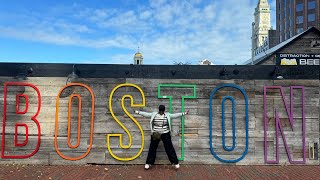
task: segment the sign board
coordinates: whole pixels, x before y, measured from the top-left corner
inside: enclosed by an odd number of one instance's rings
[[[303,54],[285,53],[279,53],[277,54],[276,55],[276,64],[279,65],[319,65],[320,59],[320,54]]]

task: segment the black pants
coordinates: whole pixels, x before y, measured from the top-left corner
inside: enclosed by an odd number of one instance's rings
[[[178,159],[174,148],[172,144],[170,132],[169,133],[165,133],[161,135],[161,139],[163,142],[166,153],[169,159],[172,164],[178,164]],[[154,164],[156,157],[156,153],[158,145],[160,141],[160,139],[154,139],[151,135],[151,140],[148,155],[146,162],[146,164]]]

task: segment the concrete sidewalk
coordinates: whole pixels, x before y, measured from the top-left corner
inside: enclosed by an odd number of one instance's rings
[[[204,180],[205,179],[237,179],[241,180],[252,179],[270,179],[274,180],[279,179],[320,179],[320,166],[228,166],[206,165],[181,165],[180,170],[175,170],[172,166],[166,165],[156,165],[148,170],[144,170],[144,165],[92,165],[70,166],[53,166],[31,165],[0,165],[0,180],[8,179],[12,179],[16,180],[21,179],[48,179],[52,180],[63,179],[67,180],[90,179],[149,179],[163,179],[167,180],[184,179]]]

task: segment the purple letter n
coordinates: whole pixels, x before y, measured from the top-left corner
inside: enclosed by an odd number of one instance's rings
[[[305,136],[305,126],[304,103],[304,87],[302,86],[291,86],[290,89],[290,108],[289,110],[288,104],[285,97],[282,86],[264,86],[264,155],[265,163],[272,164],[278,164],[279,162],[279,142],[278,138],[279,128],[281,133],[285,149],[290,163],[293,164],[304,164],[306,163],[306,159]],[[268,155],[267,132],[267,123],[268,119],[267,114],[267,90],[270,89],[273,93],[275,92],[271,90],[273,89],[279,89],[280,91],[282,100],[285,107],[285,111],[288,117],[291,128],[293,132],[294,124],[294,99],[293,90],[296,89],[301,89],[302,113],[301,111],[302,123],[302,129],[301,127],[302,135],[302,151],[303,155],[302,160],[293,160],[291,156],[290,148],[287,143],[283,127],[280,121],[279,113],[279,109],[274,108],[275,120],[275,127],[276,149],[276,159],[274,160],[268,160]],[[276,103],[274,104],[280,103],[276,101]]]

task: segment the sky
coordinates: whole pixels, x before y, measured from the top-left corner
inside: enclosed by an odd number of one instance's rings
[[[251,25],[254,19],[253,12],[259,0],[54,0],[30,0],[26,1],[16,0],[7,0],[0,3],[0,62],[64,63],[116,64],[133,64],[133,57],[139,48],[144,57],[144,64],[172,64],[176,62],[186,62],[197,65],[199,60],[208,59],[219,65],[240,64],[251,57]],[[272,26],[275,27],[275,0],[268,0],[271,7]]]

